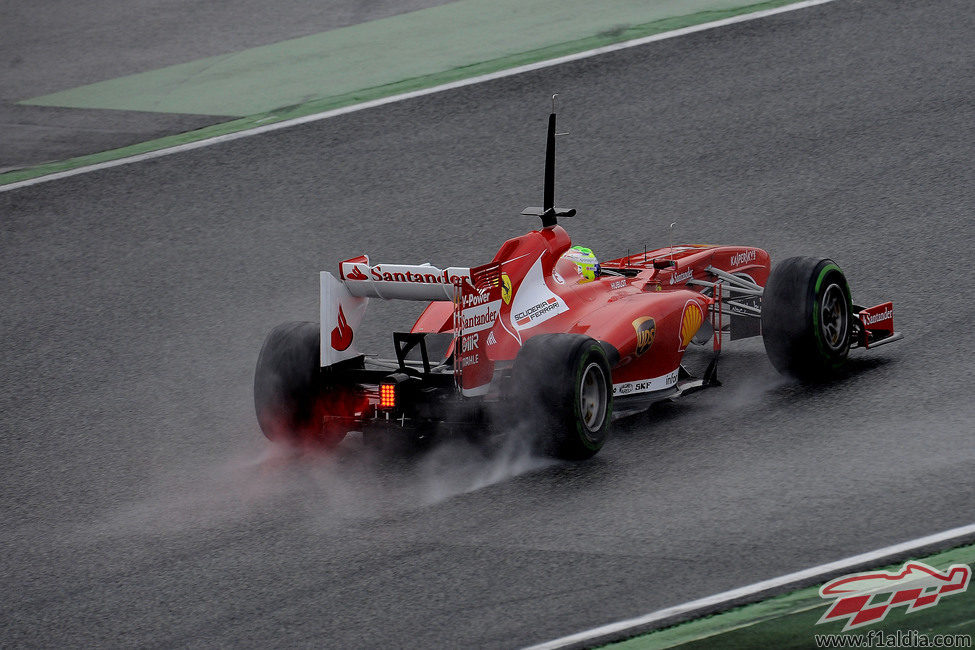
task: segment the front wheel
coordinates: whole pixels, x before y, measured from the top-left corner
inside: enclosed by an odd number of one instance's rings
[[[762,303],[762,334],[767,354],[772,364],[779,372],[803,379],[821,379],[840,369],[846,361],[851,342],[851,320],[852,306],[849,287],[842,271],[832,260],[807,257],[793,257],[783,261],[774,268],[765,287]]]
[[[575,334],[542,334],[529,339],[518,353],[512,373],[513,396],[522,416],[532,423],[538,445],[542,451],[559,458],[574,460],[589,458],[601,449],[611,430],[612,408],[612,377],[605,350],[598,342],[587,336]]]

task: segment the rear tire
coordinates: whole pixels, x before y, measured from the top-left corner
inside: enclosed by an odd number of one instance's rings
[[[849,287],[842,271],[832,260],[807,257],[793,257],[782,261],[773,270],[765,287],[762,303],[762,334],[767,354],[772,364],[779,372],[806,380],[824,379],[839,370],[846,361],[850,345],[852,306]]]
[[[288,322],[277,326],[267,336],[260,352],[255,372],[254,389],[255,410],[260,427],[267,438],[276,442],[333,447],[345,437],[346,431],[340,427],[325,424],[325,402],[323,398],[325,391],[320,364],[320,345],[319,324],[311,322]]]
[[[542,334],[529,339],[521,349],[515,361],[512,377],[512,394],[521,416],[526,416],[533,426],[538,448],[545,453],[562,459],[581,460],[595,455],[603,446],[611,430],[612,406],[612,377],[605,349],[592,338],[577,334]]]

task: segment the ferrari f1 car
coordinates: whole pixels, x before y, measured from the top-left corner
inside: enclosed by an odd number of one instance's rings
[[[365,254],[338,263],[337,273],[320,272],[320,322],[289,322],[272,329],[260,351],[255,378],[256,417],[268,439],[333,446],[352,431],[417,443],[441,428],[468,431],[519,422],[540,449],[560,458],[581,459],[597,453],[609,435],[614,410],[631,411],[717,384],[717,364],[723,341],[762,335],[770,362],[779,371],[804,379],[825,378],[843,365],[851,348],[869,349],[898,340],[891,302],[867,308],[854,304],[843,271],[831,260],[797,256],[779,262],[773,270],[768,252],[749,246],[673,245],[598,263],[588,250],[575,247],[557,219],[574,216],[575,210],[554,207],[555,109],[548,121],[543,206],[522,212],[541,219],[541,228],[506,241],[489,264],[438,268],[430,264],[375,264]],[[355,338],[370,299],[429,301],[410,331],[393,333],[395,359],[364,355]],[[711,361],[697,378],[681,364],[689,345],[710,346]]]

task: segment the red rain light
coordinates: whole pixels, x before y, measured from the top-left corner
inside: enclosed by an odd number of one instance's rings
[[[395,384],[385,383],[380,385],[380,400],[379,407],[382,409],[393,409],[396,405],[396,388]]]

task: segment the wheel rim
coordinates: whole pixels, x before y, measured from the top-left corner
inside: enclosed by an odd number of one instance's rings
[[[598,431],[602,425],[606,415],[607,399],[607,384],[604,372],[598,363],[592,362],[584,370],[580,384],[580,410],[583,423],[588,431]]]
[[[847,338],[848,320],[846,294],[838,284],[830,284],[823,295],[820,312],[821,331],[825,342],[832,351],[837,351],[842,349]]]

